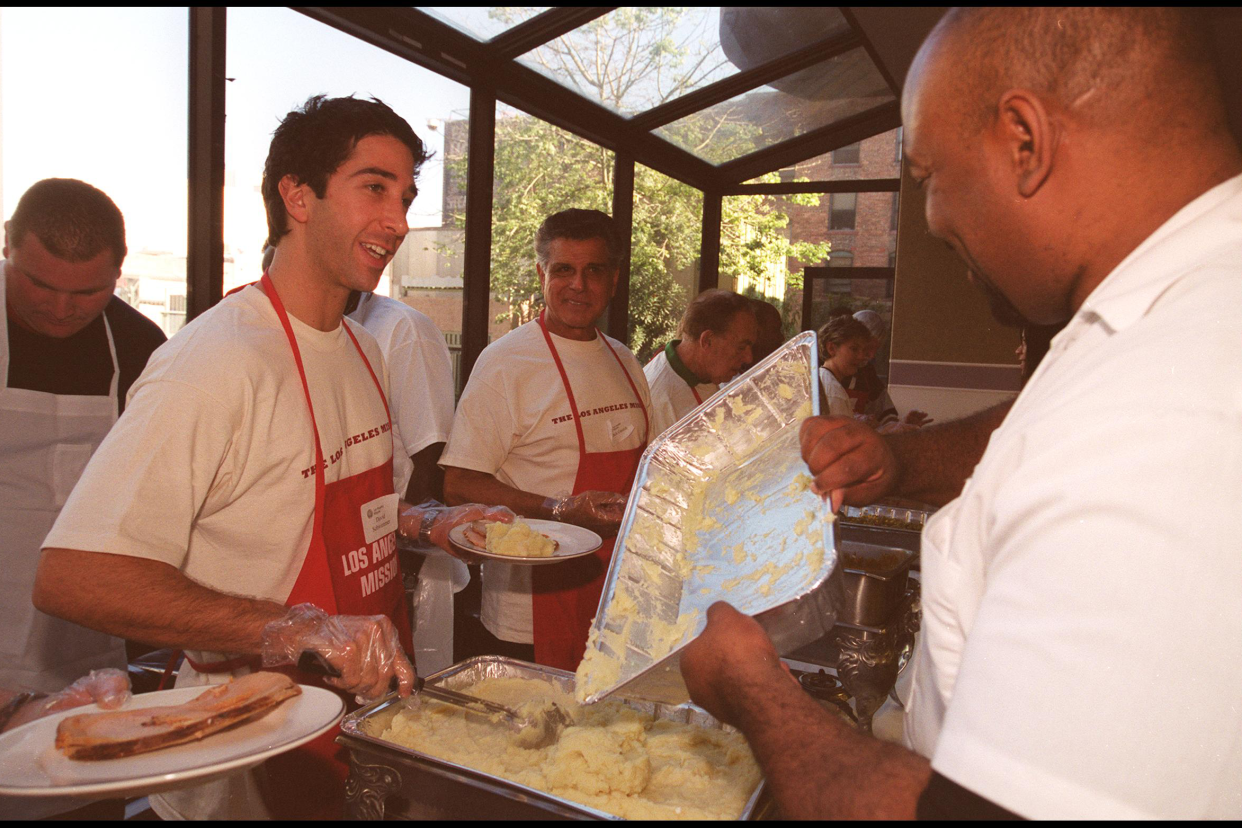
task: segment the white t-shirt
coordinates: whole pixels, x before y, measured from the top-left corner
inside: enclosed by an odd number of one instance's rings
[[[947,778],[1022,816],[1038,819],[1242,818],[1242,548],[1237,527],[1242,494],[1242,179],[1239,175],[1188,204],[1140,245],[1096,288],[1060,334],[991,441],[960,497],[936,513],[924,530],[922,548],[922,629],[905,724],[906,741]],[[1152,394],[1174,384],[1186,394]]]
[[[376,339],[387,363],[389,375],[389,401],[394,428],[394,438],[400,448],[394,455],[394,487],[399,496],[404,497],[413,469],[410,457],[430,445],[447,441],[452,423],[454,408],[454,384],[450,352],[442,334],[429,317],[406,304],[391,298],[374,294],[364,294],[357,308],[349,317],[362,324]]]
[[[821,402],[821,411],[827,416],[837,416],[854,417],[854,402],[849,396],[845,388],[828,368],[822,366],[819,371],[821,384],[824,394],[824,398]]]
[[[450,438],[439,464],[493,474],[499,481],[520,490],[547,496],[570,495],[577,473],[579,449],[573,418],[563,384],[538,322],[533,320],[492,343],[481,353],[460,399]],[[578,405],[587,453],[633,449],[647,443],[645,416],[617,361],[599,336],[587,343],[552,335]],[[483,567],[482,623],[502,641],[533,643],[530,567],[487,562]],[[647,383],[638,362],[624,344],[608,339],[641,397],[642,406],[651,407]]]
[[[284,602],[300,571],[313,529],[315,447],[304,392],[288,341],[268,298],[254,285],[222,300],[154,353],[130,391],[126,409],[91,460],[43,545],[125,555],[167,562],[206,587],[235,594]],[[372,379],[344,328],[320,332],[291,317],[311,392],[326,466],[326,484],[376,467],[392,454],[383,403]],[[375,340],[358,324],[349,322],[381,383],[387,383],[384,363]]]
[[[681,376],[670,362],[665,351],[661,350],[644,369],[651,393],[651,440],[655,438],[719,390],[719,385],[712,383],[700,383],[692,388],[688,381]]]

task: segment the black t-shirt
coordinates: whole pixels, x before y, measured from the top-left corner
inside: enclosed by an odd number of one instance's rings
[[[112,378],[112,365],[103,318],[105,315],[112,330],[120,373],[118,385],[118,413],[123,409],[127,391],[143,370],[151,353],[167,339],[160,327],[118,297],[113,295],[103,313],[75,335],[63,339],[45,336],[20,327],[11,320],[7,320],[10,359],[8,373],[8,387],[65,395],[107,396]]]

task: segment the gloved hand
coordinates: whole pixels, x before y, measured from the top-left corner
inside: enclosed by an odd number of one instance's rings
[[[415,677],[414,666],[403,650],[395,627],[386,616],[329,615],[312,604],[299,604],[289,609],[284,617],[268,623],[261,633],[262,663],[265,668],[296,663],[304,650],[316,651],[341,674],[339,678],[326,678],[326,684],[355,694],[359,704],[374,700],[389,692],[390,680],[397,677],[399,696],[409,696]]]
[[[92,671],[55,694],[27,702],[11,718],[6,730],[56,712],[94,703],[105,709],[119,708],[132,696],[128,674],[118,669],[106,668]]]
[[[544,503],[544,507],[550,509],[554,520],[581,526],[606,534],[613,534],[619,527],[627,501],[627,496],[618,493],[593,490],[560,498],[547,498]]]
[[[491,506],[480,504],[465,504],[453,507],[431,500],[405,509],[399,516],[398,531],[405,537],[431,543],[452,554],[458,553],[451,548],[448,538],[449,531],[458,525],[476,520],[485,520],[511,524],[517,515],[505,506]]]

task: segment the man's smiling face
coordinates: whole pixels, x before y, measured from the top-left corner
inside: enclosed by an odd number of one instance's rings
[[[583,239],[555,238],[549,243],[547,266],[537,265],[547,309],[545,321],[550,331],[566,338],[588,340],[594,338],[594,325],[615,293],[617,268],[609,259],[606,241],[601,238]]]
[[[349,290],[372,291],[408,232],[406,214],[417,192],[414,181],[414,159],[408,147],[395,137],[388,135],[371,135],[359,140],[350,155],[329,178],[322,199],[311,196],[308,201],[308,238],[315,262],[324,269],[324,278]]]

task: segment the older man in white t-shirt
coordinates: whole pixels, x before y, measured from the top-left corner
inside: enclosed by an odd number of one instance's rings
[[[652,402],[652,438],[660,434],[718,391],[721,384],[730,380],[752,362],[754,346],[759,334],[758,322],[751,300],[730,291],[710,289],[699,294],[688,306],[680,326],[680,339],[672,340],[649,362],[644,371],[650,386]]]
[[[536,235],[537,268],[547,308],[538,317],[504,336],[481,353],[460,401],[444,456],[446,501],[499,504],[530,518],[561,520],[595,530],[605,539],[598,554],[553,566],[533,567],[487,562],[483,567],[482,623],[493,636],[520,648],[510,654],[532,656],[541,663],[573,671],[583,654],[588,627],[597,608],[616,533],[639,460],[648,440],[648,384],[636,359],[622,343],[599,332],[594,325],[615,292],[620,245],[611,218],[595,210],[567,210],[547,218]]]

